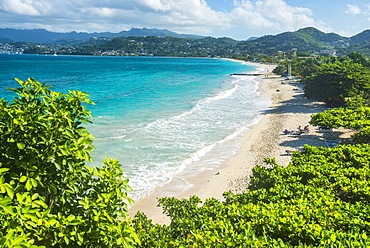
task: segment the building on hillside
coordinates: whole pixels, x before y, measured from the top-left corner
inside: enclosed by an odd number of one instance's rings
[[[333,56],[336,56],[336,51],[334,50],[321,50],[320,53],[323,54],[329,54]]]

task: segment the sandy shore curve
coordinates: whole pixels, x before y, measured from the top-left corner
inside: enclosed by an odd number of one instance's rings
[[[295,150],[307,144],[314,146],[325,146],[325,142],[321,134],[316,132],[314,127],[310,127],[310,132],[300,135],[285,135],[282,131],[286,129],[291,130],[297,130],[298,125],[303,127],[308,124],[311,114],[324,111],[324,103],[309,101],[303,97],[303,91],[301,85],[294,79],[286,80],[282,77],[271,73],[272,69],[276,66],[271,66],[251,63],[251,65],[261,66],[266,68],[264,75],[259,76],[260,86],[265,96],[269,98],[272,102],[268,109],[263,115],[259,122],[251,127],[243,136],[239,142],[239,149],[236,155],[231,157],[222,165],[219,168],[194,175],[189,175],[186,182],[179,178],[171,181],[171,182],[156,189],[148,196],[138,202],[130,208],[129,215],[134,216],[136,212],[140,211],[145,213],[154,223],[165,224],[169,223],[168,217],[164,216],[160,207],[157,207],[157,198],[172,196],[179,198],[187,198],[192,195],[197,195],[203,200],[211,198],[223,199],[222,193],[230,190],[235,193],[243,191],[247,187],[248,179],[252,172],[252,169],[256,164],[263,165],[264,158],[275,158],[278,165],[286,165],[291,161],[291,156],[285,150]],[[179,192],[173,189],[183,186],[193,185],[185,192]]]

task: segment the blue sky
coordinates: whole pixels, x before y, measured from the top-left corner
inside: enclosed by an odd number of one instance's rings
[[[175,32],[218,37],[228,37],[240,40],[271,34],[276,34],[288,31],[295,31],[304,27],[315,27],[324,32],[333,32],[346,36],[351,36],[370,28],[370,1],[358,0],[261,0],[254,1],[250,0],[0,0],[0,28],[34,29],[41,28],[51,31],[60,32],[76,31],[81,32],[118,32],[133,28],[150,28],[167,29]]]

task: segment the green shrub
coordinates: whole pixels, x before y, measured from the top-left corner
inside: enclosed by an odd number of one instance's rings
[[[135,228],[142,242],[142,247],[320,247],[365,247],[370,245],[369,237],[370,233],[370,184],[368,176],[370,172],[370,159],[368,155],[370,151],[370,145],[358,145],[356,146],[340,146],[331,149],[305,146],[303,153],[295,152],[291,163],[286,167],[279,166],[272,160],[268,160],[269,167],[258,166],[254,167],[249,190],[241,194],[224,193],[225,200],[208,199],[202,205],[199,197],[193,196],[188,199],[163,198],[158,201],[171,220],[170,226],[154,224],[142,213],[137,214],[134,220]]]
[[[127,219],[127,210],[130,199],[127,195],[129,187],[117,160],[107,159],[101,168],[88,168],[85,161],[91,161],[90,152],[93,148],[92,142],[93,138],[82,124],[89,123],[90,113],[84,105],[93,103],[88,99],[86,94],[78,91],[71,91],[67,94],[51,91],[48,86],[40,83],[31,78],[27,81],[17,80],[22,87],[13,90],[18,96],[11,102],[0,100],[0,235],[0,247],[129,247],[134,245],[138,240],[130,223]]]
[[[370,144],[370,126],[363,128],[362,130],[354,134],[354,136],[352,138],[353,142],[360,144],[364,143],[365,144]]]
[[[327,128],[336,128],[343,127],[349,129],[353,128],[360,129],[365,127],[370,126],[370,107],[358,107],[356,108],[334,108],[330,110],[327,110],[317,114],[313,114],[311,117],[310,124],[316,126],[321,126]]]

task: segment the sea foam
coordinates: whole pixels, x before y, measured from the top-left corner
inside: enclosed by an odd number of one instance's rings
[[[234,73],[250,73],[257,70],[265,70],[261,67],[252,67],[239,62],[215,59],[197,58],[117,57],[71,56],[0,56],[0,66],[3,70],[0,85],[0,96],[11,99],[13,93],[4,89],[8,87],[18,87],[14,79],[16,77],[22,80],[32,77],[43,83],[52,84],[52,90],[66,93],[70,90],[78,90],[89,93],[91,100],[97,105],[87,106],[92,112],[94,124],[86,126],[95,139],[94,143],[96,150],[92,155],[95,160],[90,166],[101,166],[105,156],[119,160],[133,190],[130,195],[135,201],[143,198],[157,187],[170,181],[176,176],[188,171],[195,173],[216,168],[237,151],[239,138],[250,126],[256,122],[267,108],[269,101],[260,94],[257,77],[245,76],[228,76]],[[180,190],[193,186],[183,177]]]

